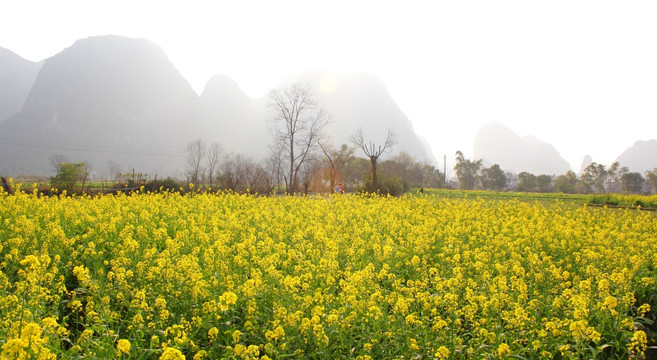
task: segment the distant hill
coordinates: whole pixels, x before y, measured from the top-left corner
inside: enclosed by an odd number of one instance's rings
[[[142,171],[164,171],[184,168],[184,159],[182,155],[185,144],[203,132],[199,98],[189,84],[174,67],[161,49],[149,41],[115,36],[102,36],[79,40],[70,47],[45,61],[24,104],[22,111],[0,124],[0,172],[38,174],[49,171],[48,157],[54,154],[63,154],[72,161],[89,160],[97,171],[104,172],[109,161],[114,161],[129,169],[134,167]]]
[[[7,49],[0,48],[0,122],[5,120],[14,115],[20,111],[33,85],[42,63],[38,63],[26,60]]]
[[[580,174],[584,173],[586,169],[593,161],[590,155],[585,155],[583,159],[580,167],[579,174]]]
[[[201,95],[201,100],[203,104],[206,117],[209,123],[209,133],[203,138],[218,142],[227,151],[255,158],[262,158],[267,155],[270,138],[268,119],[266,112],[265,99],[254,99],[247,96],[234,80],[224,75],[216,75],[210,79]]]
[[[638,141],[632,146],[627,149],[615,160],[621,164],[619,165],[628,167],[630,171],[635,172],[643,173],[657,168],[657,140],[653,139],[652,140],[642,141]]]
[[[370,139],[375,143],[380,143],[384,141],[388,129],[394,130],[397,138],[397,143],[394,147],[392,153],[404,151],[410,154],[418,161],[422,161],[434,164],[435,160],[431,150],[419,137],[415,131],[411,122],[390,95],[382,80],[378,77],[370,73],[340,74],[332,73],[319,70],[304,72],[296,81],[310,84],[320,104],[327,108],[334,116],[328,130],[337,143],[347,143],[349,137],[362,127],[365,139]]]
[[[255,99],[246,96],[235,82],[226,76],[218,75],[209,80],[202,94],[197,95],[159,47],[147,40],[113,36],[99,36],[79,40],[59,53],[45,60],[34,79],[21,82],[3,82],[7,93],[20,94],[19,88],[31,87],[28,95],[23,89],[23,97],[1,107],[9,117],[0,123],[0,173],[10,175],[28,174],[45,175],[53,173],[49,158],[54,155],[62,155],[70,161],[88,161],[97,174],[107,174],[111,163],[119,164],[126,172],[133,170],[161,175],[180,175],[186,168],[184,145],[198,138],[210,142],[218,142],[225,150],[261,160],[268,156],[272,125],[267,96]],[[414,131],[411,123],[391,97],[380,79],[370,74],[339,75],[316,71],[310,71],[289,80],[309,84],[319,103],[334,115],[327,130],[336,146],[346,142],[361,127],[367,139],[377,142],[383,141],[388,127],[397,134],[398,143],[394,148],[394,152],[407,151],[418,161],[434,162],[431,151]],[[19,67],[8,62],[0,64],[0,69],[15,69]],[[12,54],[11,61],[20,64],[20,58]],[[291,85],[283,81],[282,86]]]
[[[518,173],[525,171],[537,175],[543,174],[556,175],[565,173],[571,169],[567,161],[561,157],[557,150],[551,145],[531,136],[520,137],[509,128],[498,122],[492,122],[480,128],[476,134],[474,144],[474,158],[483,160],[488,165],[499,164],[502,169]]]
[[[434,162],[431,151],[415,133],[411,123],[391,97],[381,80],[374,75],[365,73],[348,75],[330,73],[322,71],[308,71],[298,76],[292,77],[282,82],[279,87],[284,88],[295,83],[308,84],[319,105],[331,112],[332,118],[326,130],[333,142],[337,145],[349,142],[349,137],[362,127],[365,137],[375,142],[384,140],[388,127],[396,133],[398,141],[392,152],[407,151],[418,161]],[[225,148],[234,149],[240,153],[261,157],[266,155],[268,148],[262,144],[271,144],[271,128],[275,125],[270,121],[271,115],[267,106],[269,99],[265,97],[254,99],[247,97],[233,80],[223,75],[217,75],[209,81],[201,96],[213,128],[212,134],[216,134]]]

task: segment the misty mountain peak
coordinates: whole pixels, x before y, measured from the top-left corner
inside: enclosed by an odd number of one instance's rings
[[[226,106],[236,106],[238,103],[240,107],[248,104],[250,99],[242,90],[235,80],[225,75],[214,75],[207,83],[200,97],[209,107]]]
[[[54,153],[65,154],[76,161],[86,159],[103,168],[110,160],[146,170],[172,166],[178,158],[168,159],[164,156],[141,156],[147,154],[169,154],[183,149],[185,143],[191,141],[201,131],[200,102],[198,96],[158,46],[147,40],[113,36],[99,36],[79,40],[69,47],[44,61],[21,111],[0,124],[0,137],[11,139],[20,145],[2,149],[3,155],[14,160],[10,172],[35,173],[35,169],[47,170],[48,157]]]
[[[643,173],[643,172],[652,170],[657,167],[657,139],[652,139],[646,141],[640,140],[624,151],[616,160],[623,166],[627,166],[632,171]]]
[[[581,174],[584,173],[585,169],[593,162],[593,160],[591,156],[587,154],[584,157],[581,164],[579,173]]]
[[[8,49],[0,48],[0,122],[7,119],[20,111],[33,85],[42,63],[32,62],[21,57]]]
[[[113,109],[130,114],[141,113],[152,107],[176,101],[175,96],[193,97],[191,86],[177,71],[166,56],[163,50],[153,43],[147,40],[108,35],[87,38],[79,40],[58,54],[46,60],[38,76],[34,87],[27,101],[30,107],[51,111],[59,111],[72,106],[81,106],[98,111]]]
[[[224,95],[245,94],[235,80],[225,75],[221,74],[217,74],[210,79],[207,83],[201,96],[201,97],[210,96]]]
[[[488,164],[499,164],[501,168],[518,173],[524,171],[537,175],[544,174],[562,174],[571,169],[568,163],[551,144],[546,143],[531,135],[521,137],[505,125],[499,122],[491,122],[481,127],[476,133],[474,145],[474,156],[483,160]]]

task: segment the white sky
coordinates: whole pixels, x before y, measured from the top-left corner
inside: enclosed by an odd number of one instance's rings
[[[532,135],[555,146],[577,172],[586,153],[595,161],[608,165],[633,142],[657,137],[657,1],[581,1],[571,0],[529,1],[312,1],[104,1],[0,0],[0,45],[34,62],[57,54],[78,39],[98,35],[112,34],[149,39],[162,47],[170,59],[199,94],[212,75],[224,74],[234,79],[249,96],[260,97],[289,75],[315,67],[337,72],[367,71],[380,76],[394,99],[412,122],[416,131],[430,142],[437,160],[445,154],[451,161],[457,149],[471,157],[473,141],[477,128],[490,121],[500,121],[520,135]]]

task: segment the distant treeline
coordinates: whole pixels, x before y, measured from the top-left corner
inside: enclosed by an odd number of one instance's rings
[[[487,168],[483,167],[481,160],[468,160],[459,150],[456,154],[456,164],[454,168],[458,184],[453,184],[462,189],[477,189],[499,191],[510,191],[546,193],[553,192],[569,194],[604,194],[608,193],[647,194],[657,192],[657,168],[643,174],[631,171],[617,162],[608,167],[594,162],[587,166],[580,176],[569,170],[566,174],[557,176],[544,174],[537,175],[526,172],[516,174],[502,170],[499,165],[495,164]]]
[[[377,164],[378,172],[377,192],[396,196],[407,192],[411,189],[432,188],[543,193],[582,194],[646,194],[657,193],[657,169],[642,174],[630,171],[616,162],[607,168],[603,164],[591,163],[580,176],[571,171],[559,176],[543,174],[537,175],[526,172],[517,174],[503,170],[497,164],[484,168],[480,160],[465,159],[461,152],[456,152],[455,179],[446,179],[445,173],[432,165],[417,161],[409,153],[402,152]],[[214,164],[204,163],[197,168],[190,166],[185,173],[184,178],[162,178],[133,170],[123,173],[117,168],[111,179],[104,181],[89,181],[90,163],[54,162],[56,175],[50,178],[48,184],[39,184],[39,191],[44,194],[61,194],[64,190],[69,194],[86,192],[90,194],[138,191],[217,191],[222,190],[244,193],[272,194],[285,192],[285,186],[276,168],[266,161],[259,162],[241,155],[223,154],[219,153]],[[352,155],[356,150],[346,145],[334,150],[331,157],[317,158],[307,162],[300,172],[297,193],[333,193],[341,187],[346,192],[370,191],[372,177],[370,160]],[[11,186],[4,178],[3,187],[7,193]],[[616,204],[612,200],[592,203]]]

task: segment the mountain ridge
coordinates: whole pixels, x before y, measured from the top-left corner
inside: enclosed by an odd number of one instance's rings
[[[185,170],[184,145],[198,138],[223,145],[225,151],[262,159],[268,155],[272,124],[267,107],[267,97],[253,98],[246,96],[235,81],[224,75],[217,75],[211,78],[199,96],[159,47],[148,40],[108,35],[81,39],[44,61],[19,112],[0,123],[0,172],[7,174],[46,174],[52,171],[48,158],[55,154],[64,155],[71,161],[89,160],[97,173],[107,173],[108,163],[119,163],[124,169],[178,176]],[[376,127],[393,127],[404,139],[397,148],[425,155],[429,154],[415,133],[410,122],[387,92],[381,79],[371,74],[358,76],[369,81],[356,80],[336,94],[344,100],[337,102],[319,91],[315,93],[318,102],[338,114],[333,124],[337,140],[345,142],[348,135],[363,124],[364,114],[377,119]],[[313,90],[319,90],[316,76],[300,76],[295,82],[310,82]],[[345,109],[337,109],[336,103],[345,104]]]
[[[647,171],[651,171],[657,167],[657,139],[652,139],[648,140],[639,140],[629,147],[615,159],[623,166],[627,166],[631,172],[638,172],[642,174]]]
[[[498,164],[503,169],[517,173],[525,171],[537,175],[542,174],[557,175],[565,173],[572,169],[568,163],[551,144],[546,143],[531,135],[519,136],[507,126],[499,122],[490,122],[479,129],[476,134],[474,144],[474,152],[475,158],[481,158],[487,165]]]
[[[25,59],[8,49],[0,47],[0,123],[19,112],[22,108],[25,101],[28,96],[43,62],[33,62]]]
[[[0,171],[12,173],[44,173],[49,168],[48,157],[57,152],[70,157],[72,161],[90,160],[97,169],[112,161],[123,162],[124,166],[141,168],[147,165],[152,169],[166,169],[173,163],[183,165],[183,161],[145,157],[145,153],[171,153],[185,146],[177,138],[188,132],[188,128],[197,128],[202,125],[195,119],[199,101],[198,96],[157,46],[145,40],[110,36],[84,38],[44,61],[21,111],[0,124],[0,137],[5,141],[0,156],[4,167]],[[187,126],[179,128],[181,122]]]

